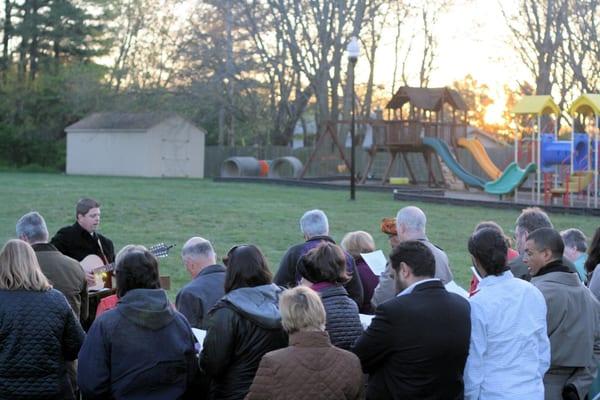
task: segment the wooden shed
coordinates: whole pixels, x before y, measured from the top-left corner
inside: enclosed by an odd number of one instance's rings
[[[205,142],[205,131],[198,128],[184,119],[174,114],[148,113],[95,113],[66,128],[67,138],[66,174],[135,176],[150,177],[187,177],[200,178],[204,177]]]

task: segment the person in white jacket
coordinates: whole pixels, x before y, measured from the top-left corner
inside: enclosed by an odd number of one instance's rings
[[[488,227],[474,233],[469,240],[468,249],[472,257],[474,265],[483,278],[479,284],[480,290],[470,299],[472,327],[469,352],[464,373],[465,391],[465,399],[508,400],[517,399],[544,400],[544,387],[543,378],[550,365],[550,345],[547,333],[546,314],[547,310],[544,298],[540,291],[530,283],[514,277],[506,263],[507,246],[504,237],[498,232]]]

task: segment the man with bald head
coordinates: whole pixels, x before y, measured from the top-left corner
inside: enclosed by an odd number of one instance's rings
[[[193,279],[179,291],[176,297],[176,308],[180,312],[187,318],[192,327],[207,330],[205,318],[209,311],[224,294],[225,267],[216,263],[216,254],[211,243],[206,239],[199,237],[193,237],[184,244],[181,254],[183,263]]]
[[[451,271],[448,257],[444,251],[429,241],[426,235],[426,229],[427,219],[425,213],[419,208],[415,206],[408,206],[399,210],[396,217],[396,224],[398,240],[399,243],[411,240],[416,240],[426,245],[433,254],[435,259],[435,274],[434,278],[440,279],[444,285],[453,280],[453,276]],[[374,292],[372,299],[372,304],[375,307],[393,298],[396,294],[394,280],[391,275],[391,269],[389,265],[380,277],[380,281]]]

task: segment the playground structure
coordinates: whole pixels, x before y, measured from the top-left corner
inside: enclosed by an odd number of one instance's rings
[[[449,88],[421,88],[401,87],[386,106],[389,111],[389,119],[358,121],[359,125],[369,126],[372,132],[362,144],[368,156],[366,166],[360,177],[360,183],[365,183],[369,176],[376,156],[381,153],[387,153],[388,161],[381,180],[381,184],[386,184],[389,180],[392,167],[397,159],[403,160],[411,183],[416,184],[417,180],[413,168],[408,160],[407,153],[418,153],[424,157],[429,186],[447,185],[454,176],[458,178],[466,188],[485,190],[487,181],[465,169],[456,156],[458,147],[466,148],[486,174],[492,179],[501,179],[500,183],[490,188],[490,193],[503,195],[513,192],[531,172],[532,168],[522,170],[511,168],[506,175],[492,162],[484,147],[477,140],[467,139],[467,107],[459,93]],[[338,131],[348,125],[348,120],[329,124],[317,143],[301,175],[302,178],[312,162],[319,158],[318,154],[323,148],[325,138],[329,138],[338,151],[343,162],[347,165]],[[442,171],[443,181],[439,183],[433,171],[436,163],[438,170]]]
[[[514,158],[517,165],[521,159],[538,166],[536,173],[535,185],[532,185],[532,200],[539,204],[542,200],[542,192],[544,202],[549,205],[555,197],[562,197],[564,206],[572,205],[574,194],[586,194],[588,208],[593,195],[596,208],[598,192],[597,186],[598,170],[598,161],[596,156],[598,149],[598,129],[600,110],[600,95],[581,95],[572,105],[569,112],[578,123],[574,124],[570,140],[558,140],[558,126],[550,116],[559,116],[560,111],[558,107],[552,100],[550,96],[526,96],[514,106],[513,113],[529,116],[529,128],[532,137],[515,136]],[[579,128],[586,128],[585,119],[593,116],[593,124],[587,124],[595,130],[594,134],[575,132]],[[546,132],[554,129],[553,133]]]
[[[486,148],[476,139],[467,138],[467,108],[459,93],[449,88],[421,88],[401,87],[387,104],[388,117],[356,121],[360,146],[365,150],[365,166],[355,179],[364,185],[371,176],[375,158],[382,153],[388,157],[381,179],[381,185],[391,184],[402,185],[419,183],[415,172],[426,173],[428,187],[451,186],[451,180],[459,179],[460,189],[480,191],[501,197],[511,195],[516,204],[520,188],[526,181],[531,191],[531,203],[541,204],[542,200],[548,205],[556,197],[563,197],[563,206],[571,206],[574,194],[587,195],[587,207],[594,196],[594,207],[598,206],[598,142],[600,119],[600,95],[581,95],[568,110],[576,122],[570,140],[559,140],[556,120],[561,111],[550,96],[524,96],[511,111],[527,122],[515,136],[514,147],[514,161],[501,168],[493,162]],[[284,157],[271,161],[240,157],[232,157],[224,162],[221,176],[256,176],[299,179],[306,178],[310,168],[321,178],[346,178],[350,167],[346,155],[348,145],[347,134],[350,129],[350,121],[340,120],[326,123],[315,144],[305,165],[293,157]],[[485,174],[485,178],[469,171],[459,159],[459,147],[468,150],[460,156],[470,155]],[[389,177],[396,161],[403,163],[408,177]],[[416,171],[408,156],[422,156],[420,171]],[[334,168],[324,167],[319,163],[337,161]]]

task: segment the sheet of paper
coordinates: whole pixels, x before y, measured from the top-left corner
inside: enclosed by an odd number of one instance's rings
[[[370,324],[374,316],[375,315],[359,314],[360,320],[364,330],[366,330]]]
[[[198,328],[192,328],[192,331],[198,341],[200,348],[197,350],[200,350],[203,344],[203,342],[207,332],[206,330],[196,329]]]
[[[385,270],[386,265],[387,261],[384,254],[382,250],[378,250],[370,253],[361,253],[361,255],[364,260],[376,276],[380,276]]]
[[[469,298],[468,292],[453,281],[451,281],[445,285],[446,290],[449,292],[457,294],[467,299]]]

